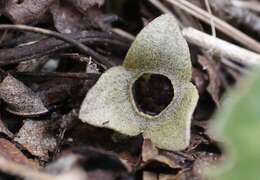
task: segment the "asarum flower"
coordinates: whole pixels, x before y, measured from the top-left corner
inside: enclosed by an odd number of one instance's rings
[[[190,138],[190,131],[191,117],[198,99],[198,94],[196,89],[190,81],[191,77],[191,63],[189,51],[187,43],[183,37],[175,19],[170,15],[162,15],[151,22],[139,33],[130,48],[126,56],[122,66],[113,67],[105,72],[87,94],[80,109],[79,117],[82,121],[98,127],[106,127],[127,135],[134,136],[142,133],[145,138],[149,138],[159,148],[170,150],[180,150],[184,149],[188,146]],[[159,100],[166,95],[166,100]],[[146,104],[142,104],[145,98]],[[155,106],[152,106],[154,102]]]

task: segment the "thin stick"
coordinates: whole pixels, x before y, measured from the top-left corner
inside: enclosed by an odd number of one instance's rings
[[[130,33],[118,28],[113,28],[112,30],[114,33],[119,35],[125,38],[130,41],[131,41],[135,40],[135,36],[131,34]]]
[[[159,9],[161,12],[168,14],[173,14],[171,10],[170,10],[164,5],[159,1],[157,0],[149,0],[149,2]]]
[[[202,9],[185,0],[166,0],[170,3],[174,5],[203,21],[209,24],[210,24],[210,20],[211,18],[213,19],[217,29],[231,37],[242,44],[246,47],[250,49],[260,53],[260,43],[250,37],[244,33],[235,28],[222,20],[216,17],[211,15]]]
[[[250,71],[249,70],[242,67],[236,64],[231,61],[224,58],[222,61],[223,64],[228,67],[237,71],[238,72],[245,74],[246,74]]]
[[[219,55],[222,55],[233,60],[234,61],[238,63],[252,67],[256,65],[260,66],[260,55],[248,50],[235,45],[220,39],[211,36],[203,32],[197,30],[193,28],[184,28],[182,32],[186,40],[190,43],[198,46],[205,49],[209,49],[213,50],[213,52]]]
[[[148,1],[160,10],[160,11],[166,14],[170,14],[174,16],[178,23],[181,28],[183,28],[183,26],[173,12],[162,3],[160,1],[156,0],[150,0]]]
[[[43,77],[48,78],[70,78],[75,79],[92,80],[96,80],[98,79],[100,75],[95,73],[71,73],[53,72],[9,72],[14,75],[25,76]]]
[[[212,17],[213,17],[212,14],[211,8],[209,4],[209,1],[208,0],[204,0],[205,2],[206,7],[208,12],[211,16],[210,21],[212,32],[212,34],[215,38],[216,36],[216,32],[215,25],[214,21]]]
[[[83,44],[60,33],[53,31],[41,28],[24,25],[15,25],[3,24],[1,25],[0,26],[0,30],[18,30],[32,32],[43,34],[49,36],[54,37],[58,39],[62,40],[71,44],[76,47],[83,53],[86,55],[91,56],[97,61],[109,67],[114,65],[110,60],[103,56],[97,53]]]

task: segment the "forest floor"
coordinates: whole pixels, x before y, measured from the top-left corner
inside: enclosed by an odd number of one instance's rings
[[[242,75],[248,72],[255,61],[248,61],[246,54],[260,53],[260,3],[256,0],[189,0],[120,0],[53,0],[1,0],[0,5],[0,75],[1,79],[0,90],[1,103],[0,118],[0,158],[0,175],[0,179],[45,179],[52,180],[61,178],[78,180],[85,179],[98,180],[105,179],[110,180],[114,179],[175,180],[202,180],[203,168],[221,159],[223,154],[220,143],[213,139],[208,132],[208,126],[221,102],[224,93],[238,81]],[[82,122],[78,117],[79,110],[85,96],[88,91],[105,71],[113,66],[121,65],[130,46],[138,32],[155,18],[164,13],[170,13],[176,17],[183,32],[189,27],[196,29],[204,33],[223,40],[229,45],[234,44],[241,48],[247,49],[238,55],[225,47],[218,47],[219,41],[210,45],[211,39],[204,39],[206,43],[201,43],[199,37],[190,33],[184,35],[188,42],[191,54],[192,68],[192,82],[196,87],[199,93],[199,100],[192,118],[191,135],[190,145],[184,151],[168,151],[156,148],[149,139],[143,139],[142,135],[131,137],[127,137],[109,129],[95,127]],[[153,92],[153,85],[148,88]],[[16,24],[28,25],[22,27]]]

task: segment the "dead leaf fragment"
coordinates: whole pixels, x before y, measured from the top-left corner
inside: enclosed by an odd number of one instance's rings
[[[4,124],[2,120],[0,120],[0,133],[2,133],[6,135],[10,138],[12,138],[14,136],[12,132],[10,132]]]
[[[41,17],[47,11],[49,7],[55,0],[40,0],[42,1],[36,0],[10,0],[8,1],[7,1],[3,10],[3,14],[10,18],[11,21],[16,24],[26,24],[37,23],[38,21]]]
[[[26,120],[16,136],[14,140],[15,141],[19,143],[31,153],[32,155],[40,157],[43,160],[48,160],[49,158],[48,152],[53,152],[55,149],[57,145],[57,141],[56,140],[52,134],[48,132],[49,122],[45,121],[40,121]]]
[[[104,0],[67,0],[70,2],[79,10],[83,12],[87,12],[87,10],[91,7],[96,6],[100,6],[104,4]]]
[[[221,82],[219,74],[219,69],[218,71],[219,66],[215,63],[202,56],[199,56],[198,61],[200,63],[204,70],[206,70],[208,73],[209,79],[209,83],[207,89],[207,90],[216,104],[219,105],[219,101],[220,91]]]
[[[0,96],[7,104],[7,111],[8,111],[14,114],[24,116],[35,116],[46,113],[48,111],[43,104],[40,98],[30,89],[26,86],[20,81],[19,81],[12,76],[11,75],[7,75],[1,83],[0,86]]]
[[[166,156],[160,154],[158,149],[153,145],[150,139],[144,139],[144,141],[142,149],[142,159],[145,163],[146,164],[150,162],[155,161],[159,162],[168,166],[171,168],[175,169],[179,169],[181,167],[169,158]]]
[[[57,30],[62,33],[68,33],[66,34],[72,33],[79,32],[85,29],[84,22],[84,16],[72,6],[69,4],[64,2],[60,3],[59,2],[54,4],[51,7],[51,12],[53,16],[54,23]]]
[[[36,168],[37,166],[36,162],[33,161],[29,159],[13,144],[9,141],[5,139],[1,138],[0,139],[0,156],[1,156],[9,160],[16,162],[20,164],[26,165],[31,167]]]

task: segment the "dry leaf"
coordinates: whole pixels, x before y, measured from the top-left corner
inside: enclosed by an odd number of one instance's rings
[[[26,24],[37,23],[42,16],[47,11],[49,7],[55,0],[40,0],[42,1],[36,0],[8,0],[3,10],[3,14],[8,17],[9,17],[11,21],[16,24]]]
[[[0,156],[1,156],[7,159],[18,163],[21,164],[29,166],[33,168],[37,168],[38,167],[37,163],[33,161],[28,159],[16,146],[9,141],[5,139],[1,138],[0,139]]]
[[[45,121],[40,121],[26,120],[16,136],[14,140],[15,141],[19,143],[31,153],[32,155],[37,156],[44,160],[48,160],[49,158],[49,152],[53,152],[55,149],[57,144],[56,140],[53,135],[48,132],[49,122]]]
[[[20,81],[19,81],[12,76],[11,75],[7,75],[1,83],[0,86],[0,96],[7,104],[7,111],[8,111],[14,114],[24,116],[35,116],[46,113],[48,111],[43,104],[40,98],[30,89],[26,86]]]
[[[70,2],[79,10],[83,12],[87,13],[87,11],[89,8],[98,5],[96,6],[100,6],[104,4],[104,0],[67,0]]]
[[[203,94],[206,90],[208,82],[208,79],[207,75],[200,70],[196,68],[192,68],[192,81],[198,90],[199,94],[199,95],[203,95]]]
[[[85,29],[84,16],[83,14],[82,14],[69,4],[64,2],[61,3],[57,2],[51,6],[51,12],[53,16],[54,23],[57,30],[62,33],[68,33],[66,34],[72,33],[79,32]]]
[[[158,149],[152,144],[151,140],[147,139],[145,139],[143,143],[142,152],[142,159],[146,164],[153,161],[156,161],[169,166],[171,168],[175,169],[179,169],[180,167],[180,166],[166,156],[160,154]]]
[[[0,133],[2,133],[6,135],[10,138],[12,138],[14,136],[13,133],[8,130],[1,119],[0,120]]]
[[[219,69],[218,71],[219,66],[216,63],[212,62],[206,58],[202,56],[199,56],[198,61],[202,66],[204,70],[206,70],[208,73],[209,79],[209,83],[207,89],[207,90],[216,104],[219,105],[219,101],[220,91],[221,82],[219,74]]]

